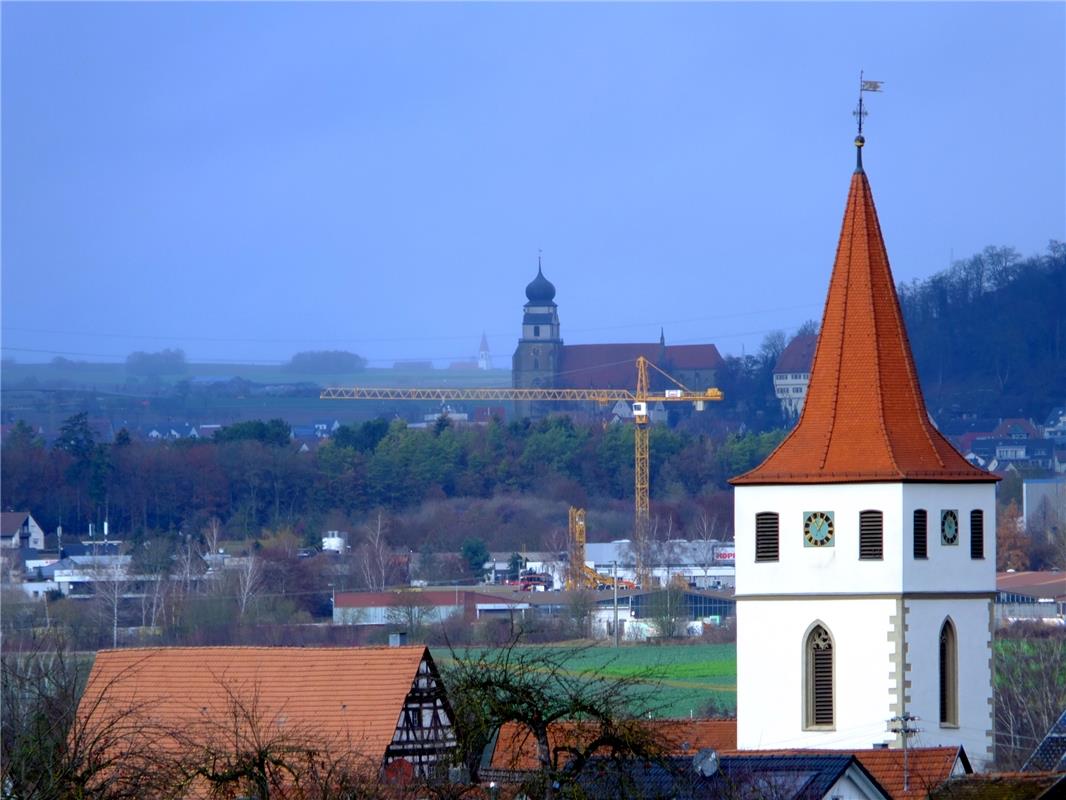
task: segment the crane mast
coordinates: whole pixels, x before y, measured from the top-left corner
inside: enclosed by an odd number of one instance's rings
[[[650,520],[649,485],[649,403],[691,402],[697,411],[704,410],[706,402],[723,400],[723,393],[715,387],[701,391],[692,391],[641,355],[636,361],[636,392],[625,389],[513,388],[407,388],[337,387],[322,389],[319,399],[362,400],[385,400],[490,401],[494,400],[568,402],[595,402],[603,406],[620,400],[631,404],[634,420],[635,515],[633,548],[635,555],[637,580],[643,586],[648,586],[647,544]],[[652,393],[649,389],[649,366],[678,388]]]

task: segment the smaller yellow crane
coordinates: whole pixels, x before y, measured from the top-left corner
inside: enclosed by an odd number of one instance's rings
[[[619,589],[636,589],[636,584],[631,581],[603,575],[586,565],[586,509],[571,506],[569,510],[569,560],[566,581],[566,590],[571,591],[585,588],[593,589],[613,588],[616,579]]]

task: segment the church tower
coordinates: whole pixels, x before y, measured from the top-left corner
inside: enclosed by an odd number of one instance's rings
[[[560,324],[556,305],[554,299],[556,291],[554,285],[543,276],[541,261],[538,256],[538,274],[526,288],[527,302],[524,307],[522,334],[513,357],[512,380],[514,388],[553,388],[560,365],[563,344],[560,334]],[[518,402],[515,409],[519,417],[530,416],[533,411],[533,403]]]
[[[479,346],[478,359],[478,369],[485,371],[491,369],[491,356],[489,351],[489,347],[487,339],[487,335],[483,332]]]
[[[876,744],[903,745],[900,736],[888,731],[888,719],[912,714],[921,733],[909,740],[912,745],[962,745],[977,768],[988,765],[993,756],[992,646],[995,581],[995,477],[968,464],[931,423],[921,393],[862,156],[862,135],[855,140],[858,149],[805,404],[796,427],[761,465],[731,481],[735,487],[738,741],[739,748],[868,748]]]

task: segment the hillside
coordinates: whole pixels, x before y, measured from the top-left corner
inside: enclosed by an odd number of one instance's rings
[[[1052,241],[1045,254],[1022,259],[1012,248],[991,247],[927,279],[900,286],[900,299],[917,367],[929,409],[942,426],[964,427],[963,415],[981,418],[1031,417],[1041,422],[1052,408],[1066,400],[1066,245]]]

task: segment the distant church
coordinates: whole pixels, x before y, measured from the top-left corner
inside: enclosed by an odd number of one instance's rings
[[[514,388],[585,388],[635,389],[637,357],[644,356],[691,390],[701,390],[715,386],[716,372],[724,362],[714,344],[682,345],[667,345],[663,333],[658,343],[637,343],[565,345],[562,338],[555,287],[544,275],[538,258],[538,272],[532,282],[527,285],[521,335],[513,357],[512,382]],[[535,409],[529,404],[518,403],[518,416],[527,416]],[[653,378],[653,386],[658,389],[667,388]]]
[[[860,135],[857,157],[805,400],[797,426],[760,466],[730,481],[735,487],[737,639],[737,744],[740,749],[901,747],[905,741],[893,728],[920,728],[920,745],[962,745],[978,770],[993,758],[992,638],[995,589],[995,476],[970,465],[932,425],[922,397],[869,184],[862,166]]]

